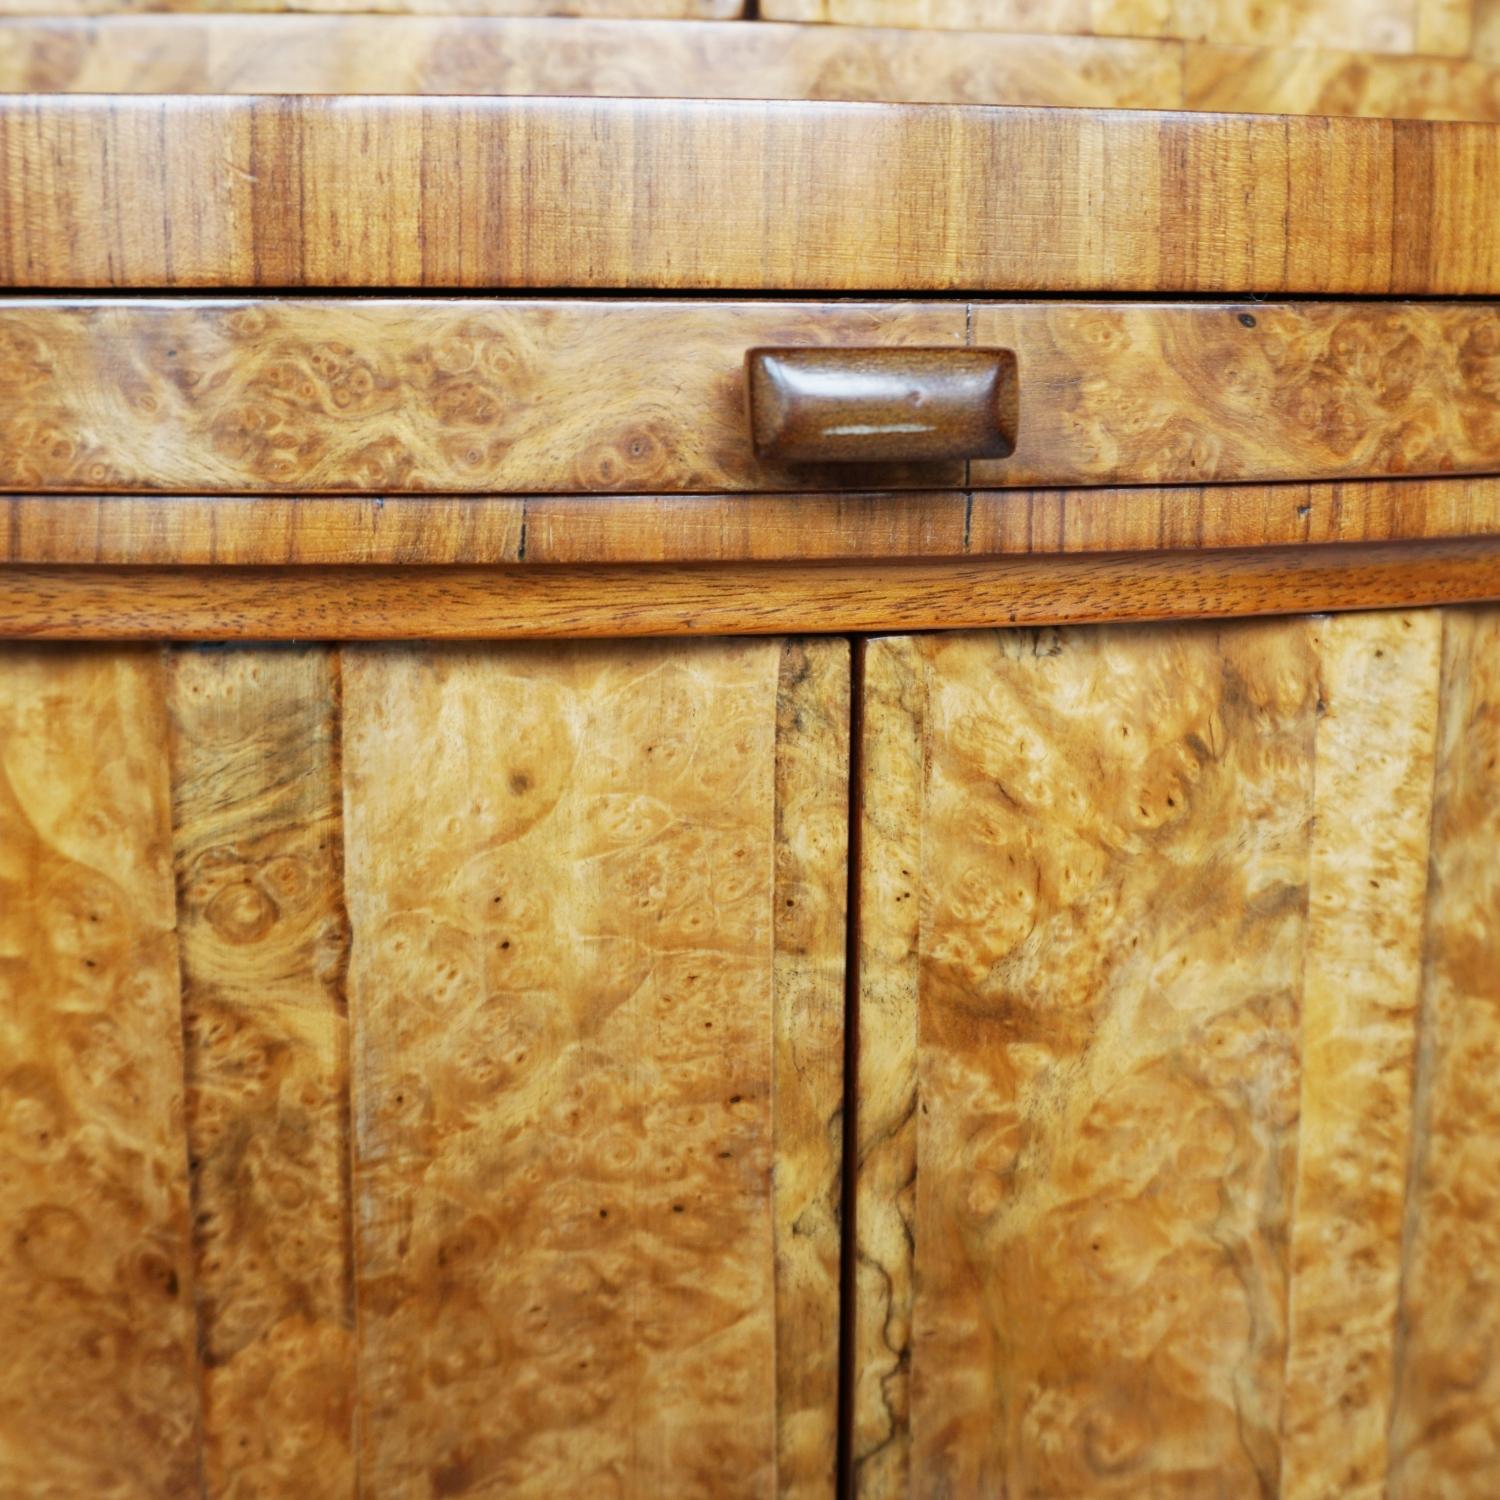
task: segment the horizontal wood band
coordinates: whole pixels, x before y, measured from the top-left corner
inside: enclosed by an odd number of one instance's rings
[[[0,488],[24,492],[625,492],[888,489],[1270,481],[1500,471],[1500,306],[1484,302],[856,302],[478,298],[124,298],[0,299]],[[770,344],[841,362],[867,346],[873,358],[973,358],[963,345],[1016,352],[1019,406],[1007,396],[1003,424],[1015,450],[1003,458],[852,465],[796,462],[754,451],[746,408],[746,351]]]
[[[751,562],[929,559],[1148,551],[1176,552],[1369,542],[1409,542],[1500,535],[1500,477],[1336,483],[883,494],[421,497],[0,496],[0,563],[98,565],[439,565]]]
[[[317,568],[283,569],[0,567],[0,637],[85,640],[176,639],[481,639],[873,632],[1102,621],[1227,617],[1500,600],[1500,537],[1457,542],[1173,554],[914,562],[708,566],[496,568]]]
[[[1392,54],[1338,46],[1245,46],[1141,37],[935,30],[705,21],[688,28],[665,20],[427,15],[178,14],[11,18],[0,33],[0,87],[9,92],[545,95],[877,101],[1089,108],[1176,109],[1417,119],[1500,120],[1495,60]]]
[[[543,287],[858,290],[1220,292],[1482,295],[1500,292],[1500,218],[1473,211],[1500,189],[1500,130],[1479,124],[831,103],[593,99],[74,95],[9,97],[0,106],[0,285],[39,288]]]

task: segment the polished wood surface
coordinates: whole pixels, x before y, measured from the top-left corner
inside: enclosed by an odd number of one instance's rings
[[[1214,292],[1482,295],[1500,291],[1500,220],[1471,211],[1500,183],[1500,134],[1484,125],[843,104],[531,99],[382,99],[54,96],[0,101],[0,284],[15,288],[358,287],[518,287],[856,290]]]
[[[966,314],[962,303],[832,304],[617,300],[382,299],[0,301],[0,343],[9,353],[0,382],[0,486],[180,490],[571,491],[793,488],[850,484],[850,471],[800,467],[755,456],[746,406],[745,354],[759,344],[949,345],[962,357]],[[961,486],[966,468],[952,461],[903,472],[884,464],[853,476],[854,482]]]
[[[347,920],[344,907],[337,661],[326,649],[315,650],[175,652],[166,657],[182,1028],[186,1050],[186,1139],[194,1208],[194,1271],[202,1368],[202,1467],[209,1494],[353,1494],[356,1354],[348,1158]]]
[[[282,13],[303,13],[356,17],[369,15],[457,17],[490,16],[546,17],[661,17],[677,19],[729,18],[741,15],[744,0],[0,0],[0,17],[101,17],[167,12],[175,19],[218,13],[261,16]]]
[[[0,675],[0,1218],[0,1492],[9,1496],[186,1495],[197,1491],[199,1395],[188,1170],[183,1121],[183,1037],[174,918],[170,786],[162,751],[167,735],[164,672],[158,651],[36,650],[5,649]]]
[[[3,1311],[6,1354],[0,1468],[6,1495],[382,1494],[828,1495],[834,1469],[849,652],[846,642],[762,641],[529,646],[0,651],[0,789],[6,922]]]
[[[1500,1486],[1500,1452],[1493,1421],[1500,1395],[1500,1367],[1492,1356],[1500,1331],[1494,1267],[1500,1262],[1500,1120],[1489,1081],[1500,1037],[1495,975],[1500,972],[1500,930],[1494,917],[1500,895],[1494,856],[1500,827],[1500,617],[1487,611],[1451,615],[1446,622],[1436,780],[1433,793],[1432,870],[1424,958],[1421,1020],[1424,1044],[1413,1105],[1416,1148],[1404,1226],[1409,1247],[1398,1303],[1404,1334],[1396,1348],[1397,1395],[1391,1436],[1391,1495],[1397,1500],[1437,1495],[1483,1494]]]
[[[1111,38],[950,33],[761,23],[519,19],[413,16],[359,17],[178,15],[17,19],[0,28],[0,91],[60,92],[549,94],[679,98],[811,99],[1172,109],[1184,106],[1181,44]]]
[[[798,463],[871,463],[948,461],[1010,456],[1014,448],[1019,405],[1015,351],[991,349],[807,348],[752,349],[746,355],[746,382],[752,443],[758,459]]]
[[[811,302],[594,299],[73,299],[0,299],[0,488],[22,491],[349,492],[756,490],[1193,483],[1500,470],[1500,310],[1490,303]],[[976,362],[983,347],[1014,352],[1020,374],[1001,367],[993,394],[978,393],[958,448],[913,448],[911,464],[878,463],[867,434],[838,438],[841,451],[870,463],[809,463],[815,448],[756,450],[747,408],[746,354],[764,346],[804,346],[788,358],[817,362],[818,402],[795,405],[816,425],[818,410],[872,394],[871,371],[848,366],[865,345],[898,376],[914,360]],[[1008,440],[1010,456],[967,463],[952,455]],[[761,382],[762,413],[771,413],[774,382]],[[922,421],[945,406],[934,385]],[[870,413],[834,425],[870,427]]]
[[[1233,44],[1261,44],[1284,48],[1324,46],[1393,53],[1462,54],[1471,46],[1474,0],[1294,0],[1272,5],[1246,4],[1241,0],[1070,0],[1040,6],[1033,0],[763,0],[760,11],[770,19],[1028,32],[1032,31],[1175,38]]]
[[[0,495],[0,563],[239,566],[773,562],[1215,550],[1357,542],[1406,542],[1500,535],[1500,478],[1473,477],[1438,480],[1057,490],[762,495],[271,497]]]
[[[260,640],[494,639],[879,632],[1076,621],[1188,619],[1500,600],[1500,538],[1461,541],[1215,551],[971,558],[944,562],[901,561],[421,568],[396,566],[265,568],[7,566],[0,569],[0,638]]]
[[[15,19],[0,28],[0,92],[558,94],[592,96],[874,101],[1223,111],[1500,122],[1500,45],[1475,58],[1406,55],[1275,44],[1257,47],[1127,37],[720,22],[406,16],[177,15]]]
[[[1479,912],[1493,896],[1496,762],[1487,688],[1496,655],[1494,609],[1183,627],[895,638],[865,647],[865,799],[860,880],[855,1474],[858,1494],[1276,1493],[1289,1496],[1482,1494],[1500,1478],[1487,1347],[1495,1316],[1491,1264],[1500,1225],[1482,1083],[1494,1042],[1495,954]]]

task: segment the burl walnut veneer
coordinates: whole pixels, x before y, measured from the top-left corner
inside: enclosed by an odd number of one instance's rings
[[[439,17],[207,17],[0,21],[0,84],[201,91],[0,98],[0,1495],[6,1500],[519,1497],[639,1500],[1487,1499],[1500,1491],[1500,826],[1500,126],[1388,120],[700,99],[380,97],[380,87],[470,86],[478,44],[510,62],[485,91],[581,70],[575,94],[623,93],[654,55],[722,78],[735,27],[766,93],[982,97],[1002,32],[959,61],[960,38],[828,26],[802,46],[789,26]],[[1058,26],[1149,35],[1022,38],[1009,75],[1176,106],[1201,72],[1251,88],[1266,35],[1231,6],[1076,6]],[[1472,71],[1483,18],[1464,5],[1302,2],[1316,48],[1286,78],[1326,77],[1331,46],[1383,50],[1375,93],[1431,49]],[[820,19],[1006,26],[1013,7],[832,0]],[[274,98],[242,50],[259,34],[299,62]]]

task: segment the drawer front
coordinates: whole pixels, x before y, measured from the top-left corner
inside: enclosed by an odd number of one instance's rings
[[[0,488],[13,492],[342,493],[665,493],[1255,482],[1492,472],[1500,468],[1500,316],[1490,303],[1357,303],[853,302],[486,299],[82,299],[0,300]],[[751,349],[798,347],[1012,350],[1016,374],[1014,447],[1007,457],[913,462],[793,462],[756,453],[747,413],[745,364]]]

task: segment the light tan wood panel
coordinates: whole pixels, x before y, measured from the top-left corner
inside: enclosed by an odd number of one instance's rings
[[[1478,124],[1258,119],[1253,117],[749,101],[92,96],[0,101],[0,284],[24,288],[343,287],[542,287],[857,290],[1133,291],[1478,295],[1500,291],[1500,220],[1473,211],[1500,183],[1500,131]]]
[[[1263,44],[1287,49],[1318,46],[1401,53],[1463,54],[1470,45],[1472,0],[1279,0],[1275,3],[1246,3],[1242,0],[1066,0],[1059,4],[1025,0],[763,0],[762,13],[771,19],[819,20],[870,25],[1061,32],[1172,38],[1233,44]]]
[[[1500,541],[1486,538],[1413,544],[945,560],[651,566],[210,568],[17,566],[0,568],[0,638],[123,640],[489,639],[874,632],[1117,620],[1201,619],[1295,612],[1401,607],[1500,599]]]
[[[1491,65],[1500,64],[1500,4],[1495,0],[1473,0],[1474,10],[1473,53],[1476,58]]]
[[[0,496],[0,562],[15,564],[249,566],[780,562],[1145,552],[1475,538],[1500,534],[1500,478],[1468,477],[1442,480],[1391,480],[1336,483],[875,494],[459,497],[278,497]]]
[[[971,464],[973,485],[1307,478],[1357,473],[1435,472],[1467,467],[1459,452],[1474,452],[1478,467],[1493,467],[1500,429],[1500,311],[1481,305],[1379,304],[1112,305],[978,304],[972,308],[971,342],[977,346],[1015,348],[1020,368],[1021,420],[1014,456]]]
[[[944,636],[870,644],[863,744],[883,778],[869,787],[862,862],[857,1234],[864,1297],[855,1322],[855,1456],[860,1493],[1371,1495],[1480,1495],[1500,1464],[1487,1385],[1499,1211],[1483,1085],[1497,997],[1483,917],[1500,877],[1494,829],[1493,677],[1500,639],[1494,609],[1217,626]],[[905,1153],[899,1201],[889,1181],[891,1152]],[[891,811],[905,798],[897,845],[885,838]],[[909,1234],[890,1216],[903,1201]]]
[[[1416,1140],[1405,1226],[1407,1252],[1400,1297],[1401,1335],[1396,1347],[1397,1403],[1390,1441],[1388,1494],[1395,1500],[1457,1500],[1494,1492],[1500,1485],[1500,1117],[1494,1083],[1500,1051],[1500,668],[1500,611],[1452,613],[1446,628],[1421,1013],[1421,1049],[1413,1107]]]
[[[0,303],[0,487],[18,490],[315,491],[648,491],[731,489],[1169,484],[1495,471],[1500,465],[1500,310],[1488,303],[813,303],[590,300],[14,300]],[[1019,435],[1008,459],[899,465],[786,464],[756,458],[746,412],[744,355],[758,345],[962,345],[1014,349],[1020,370]]]
[[[1341,616],[1313,625],[1309,642],[1320,662],[1317,730],[1310,775],[1313,803],[1307,874],[1307,923],[1301,984],[1300,1073],[1295,1202],[1290,1244],[1287,1347],[1282,1417],[1282,1495],[1288,1500],[1319,1500],[1331,1496],[1382,1500],[1388,1464],[1405,1202],[1413,1138],[1412,1098],[1415,1079],[1443,626],[1442,613]]]
[[[345,750],[354,1068],[355,1176],[364,1482],[384,1496],[478,1493],[656,1495],[827,1494],[832,1483],[839,1048],[843,924],[837,879],[847,787],[840,705],[848,685],[844,645],[762,642],[664,648],[647,645],[345,651]],[[798,1377],[778,1390],[778,1340]]]
[[[0,302],[0,347],[8,352],[0,382],[0,486],[179,490],[578,491],[828,487],[873,480],[957,487],[965,480],[961,461],[909,466],[785,466],[756,460],[745,409],[743,366],[747,350],[761,344],[963,344],[966,330],[963,304],[813,304],[615,301],[317,300],[195,301]]]
[[[209,1495],[315,1495],[333,1500],[354,1495],[352,1428],[355,1363],[350,1235],[347,1047],[344,996],[346,925],[343,912],[336,660],[329,648],[278,650],[253,647],[230,651],[179,650],[169,660],[173,809],[200,1343],[204,1356],[203,1469]]]
[[[15,20],[0,30],[0,91],[64,92],[546,94],[677,98],[816,99],[1171,109],[1183,103],[1180,46],[1121,38],[996,35],[707,22],[691,26],[653,21],[367,17],[181,15]]]
[[[199,1494],[199,1394],[194,1322],[177,951],[175,938],[163,670],[157,650],[42,650],[11,647],[0,653],[0,1301],[0,1493],[17,1497],[173,1497]]]
[[[1202,110],[1500,122],[1500,49],[1488,60],[1274,45],[1254,47],[1127,37],[828,26],[702,22],[689,28],[669,21],[403,16],[177,15],[17,18],[0,30],[0,91],[46,92],[550,94],[677,98],[798,99]]]
[[[1375,53],[1314,49],[1226,47],[1188,44],[1182,50],[1183,109],[1263,113],[1443,120],[1500,121],[1500,71],[1494,65],[1461,58],[1383,56]]]
[[[661,17],[686,19],[738,17],[743,10],[743,0],[0,0],[0,17],[105,16],[117,13],[170,12],[173,19],[217,12],[235,14],[320,13],[354,17],[373,15],[398,17],[412,14],[446,17],[482,16],[559,17]]]

